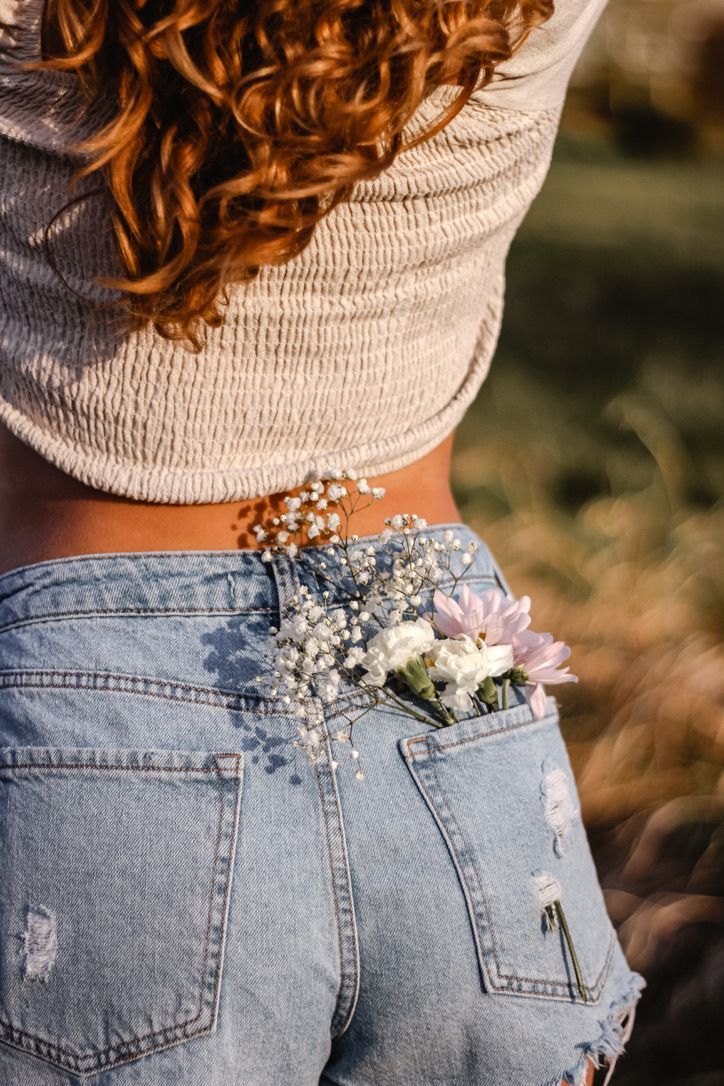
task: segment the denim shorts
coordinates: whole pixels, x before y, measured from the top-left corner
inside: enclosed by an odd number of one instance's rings
[[[643,980],[628,966],[608,916],[578,809],[579,802],[552,695],[544,719],[535,719],[520,692],[506,710],[468,715],[441,730],[383,706],[368,713],[355,725],[356,762],[335,727],[360,695],[350,684],[326,710],[327,736],[316,759],[294,744],[300,718],[258,678],[271,667],[269,630],[302,582],[321,596],[323,583],[315,564],[243,550],[92,554],[36,563],[0,575],[0,1086],[553,1086],[583,1083],[590,1063],[611,1065],[625,1043]],[[457,524],[425,529],[430,536],[449,528],[480,545],[467,579],[472,588],[509,587],[489,548],[468,526]],[[551,876],[563,887],[567,925],[580,967],[576,979],[565,933],[541,910],[540,879]]]

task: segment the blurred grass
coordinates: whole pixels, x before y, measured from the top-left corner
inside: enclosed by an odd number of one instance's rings
[[[628,1051],[615,1074],[619,1086],[714,1086],[722,1081],[721,1007],[724,1003],[724,654],[724,566],[721,543],[724,538],[724,383],[722,376],[724,269],[724,188],[722,163],[626,160],[599,137],[561,135],[547,182],[514,243],[508,262],[507,310],[499,347],[487,380],[457,434],[453,481],[463,516],[491,546],[516,594],[531,594],[534,628],[551,631],[572,646],[571,667],[580,682],[555,688],[592,843],[608,905],[630,962],[649,980]]]

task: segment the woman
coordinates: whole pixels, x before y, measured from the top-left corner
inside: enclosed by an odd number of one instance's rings
[[[461,521],[449,483],[453,431],[487,373],[499,330],[507,247],[545,176],[567,81],[603,0],[423,2],[174,0],[0,0],[0,374],[1,462],[0,585],[0,864],[0,1083],[30,1086],[393,1084],[424,1086],[581,1086],[622,1051],[642,982],[628,967],[604,910],[554,709],[537,729],[525,703],[500,710],[494,734],[484,714],[445,729],[430,767],[412,751],[427,733],[405,714],[368,714],[354,740],[367,768],[361,785],[349,760],[336,762],[335,704],[328,707],[326,751],[313,764],[293,743],[296,722],[283,700],[260,684],[269,631],[301,584],[319,595],[322,582],[301,562],[263,555],[256,527],[334,460],[385,488],[384,498],[358,514],[354,528],[384,561],[383,518],[413,509],[439,538],[450,528],[479,545],[469,583],[510,589],[489,549]],[[562,931],[547,930],[533,882],[540,864],[563,878],[577,969]]]

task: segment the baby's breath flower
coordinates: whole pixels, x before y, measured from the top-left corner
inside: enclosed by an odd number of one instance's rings
[[[533,691],[528,700],[536,717],[546,710],[543,682],[575,681],[575,677],[555,670],[568,651],[561,641],[549,645],[552,635],[535,635],[526,630],[529,599],[496,601],[485,592],[479,627],[475,601],[463,595],[460,605],[438,587],[448,580],[454,588],[472,564],[479,545],[474,539],[463,546],[453,527],[425,536],[426,519],[406,512],[387,517],[374,545],[348,529],[357,496],[368,495],[374,500],[383,497],[386,490],[333,465],[297,495],[284,497],[286,512],[252,528],[268,562],[276,551],[305,562],[304,540],[323,543],[308,550],[325,556],[313,566],[317,587],[302,585],[292,597],[278,628],[270,627],[274,654],[270,692],[303,721],[296,744],[314,761],[326,756],[327,713],[348,719],[335,733],[337,740],[351,743],[351,756],[356,762],[360,753],[350,740],[354,723],[375,705],[392,704],[431,726],[442,727],[456,722],[451,709],[470,708],[480,712],[499,707],[496,690],[502,684],[502,709],[507,708],[507,688],[512,682]],[[358,694],[349,703],[339,696],[344,682],[358,686]],[[329,592],[337,564],[341,573],[340,594]],[[466,628],[459,638],[452,628],[462,622]],[[364,774],[360,766],[354,776],[362,781]],[[423,609],[428,600],[430,609],[428,617]]]
[[[345,667],[351,670],[358,666],[364,658],[365,654],[365,650],[359,646],[355,646],[349,650],[343,662]]]

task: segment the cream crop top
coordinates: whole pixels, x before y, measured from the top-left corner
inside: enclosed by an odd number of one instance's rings
[[[98,111],[82,120],[82,99],[73,73],[19,72],[13,60],[38,55],[43,0],[0,0],[0,418],[11,431],[62,470],[97,489],[147,501],[190,504],[239,500],[293,488],[333,463],[371,476],[403,467],[439,444],[457,425],[488,373],[501,324],[506,254],[514,234],[546,176],[569,76],[606,0],[557,0],[555,13],[435,137],[401,155],[381,177],[358,183],[349,202],[340,204],[320,223],[306,250],[281,267],[263,266],[256,280],[234,288],[223,327],[211,331],[200,355],[163,339],[149,328],[120,339],[95,301],[104,297],[91,278],[116,269],[104,196],[85,201],[60,215],[52,231],[53,260],[72,291],[53,270],[43,245],[43,228],[69,200],[67,184],[78,162],[69,155],[68,144],[99,125]],[[423,102],[406,130],[437,116],[460,88],[440,86]]]

